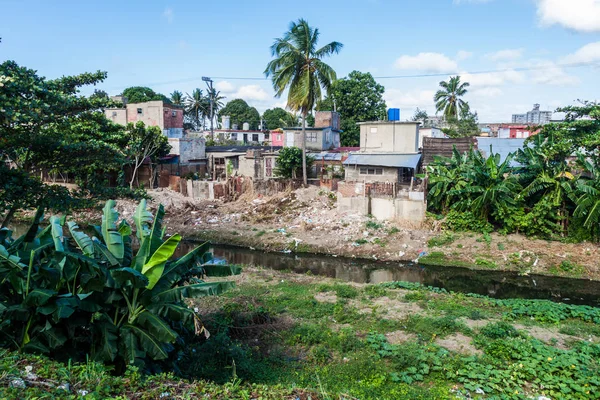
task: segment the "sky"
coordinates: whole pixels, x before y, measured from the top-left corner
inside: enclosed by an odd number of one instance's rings
[[[512,113],[525,113],[537,102],[546,111],[581,100],[600,100],[600,0],[305,0],[301,2],[284,0],[238,1],[174,0],[109,0],[97,1],[65,0],[0,0],[0,61],[13,60],[49,78],[99,70],[108,71],[108,78],[96,87],[113,95],[130,86],[147,86],[167,95],[176,89],[189,94],[195,87],[206,88],[201,76],[212,77],[218,90],[229,100],[241,97],[260,111],[276,106],[285,107],[285,98],[275,98],[270,82],[264,75],[265,66],[271,60],[270,45],[286,31],[291,21],[303,18],[319,29],[321,45],[334,40],[344,43],[343,50],[325,61],[336,70],[339,79],[354,70],[371,73],[384,88],[387,107],[401,108],[401,119],[409,119],[417,107],[435,115],[433,97],[440,81],[458,73],[470,86],[466,99],[479,116],[480,122],[510,122]],[[81,92],[88,95],[95,87],[87,87]]]

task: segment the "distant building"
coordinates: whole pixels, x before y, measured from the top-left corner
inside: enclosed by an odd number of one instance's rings
[[[497,137],[501,139],[523,139],[536,134],[539,131],[536,129],[531,129],[530,126],[524,125],[510,125],[500,126],[497,132]]]
[[[339,113],[331,111],[317,111],[315,114],[315,127],[305,127],[306,137],[306,150],[321,151],[328,150],[340,147],[340,118]],[[301,133],[303,129],[300,127],[283,128],[285,139],[284,147],[301,147],[302,143]]]
[[[158,126],[168,138],[183,138],[183,109],[162,101],[149,101],[149,102],[125,104],[123,108],[107,108],[104,112],[107,118],[118,124],[125,125],[130,122],[133,123],[140,121],[144,122],[146,126]]]
[[[551,121],[553,112],[551,111],[540,111],[540,104],[534,104],[533,110],[528,112],[524,114],[512,114],[512,123],[527,124],[535,124],[542,125],[547,123]]]

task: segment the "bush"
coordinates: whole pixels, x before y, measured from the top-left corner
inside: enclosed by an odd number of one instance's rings
[[[0,345],[15,349],[48,354],[55,357],[78,360],[84,359],[89,355],[91,359],[123,366],[127,364],[143,365],[148,361],[166,360],[185,329],[201,334],[205,331],[195,312],[186,306],[183,299],[216,294],[232,286],[229,282],[207,283],[197,278],[205,275],[224,276],[241,272],[239,267],[205,264],[210,258],[208,243],[197,247],[179,259],[171,259],[182,237],[177,234],[165,239],[162,224],[164,209],[160,205],[155,217],[146,210],[146,201],[141,201],[134,216],[137,239],[141,244],[135,255],[132,249],[132,227],[124,220],[118,221],[118,214],[114,209],[115,201],[109,200],[103,210],[102,225],[94,227],[99,238],[91,238],[80,230],[76,223],[70,221],[66,224],[71,237],[64,237],[64,219],[52,216],[49,227],[41,228],[42,210],[38,211],[30,228],[26,234],[14,241],[6,230],[0,239]]]
[[[494,230],[492,225],[484,219],[476,216],[471,211],[465,211],[461,212],[456,210],[451,210],[446,216],[446,221],[444,225],[449,229],[455,231],[470,231],[482,233],[491,232]]]
[[[510,337],[519,337],[519,332],[512,325],[503,321],[488,324],[481,329],[480,333],[485,336],[492,339],[502,339]]]

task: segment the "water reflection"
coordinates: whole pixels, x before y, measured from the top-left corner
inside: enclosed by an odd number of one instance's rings
[[[409,263],[388,263],[366,260],[358,260],[350,258],[306,254],[297,255],[278,253],[271,253],[229,246],[213,246],[213,252],[216,257],[225,259],[228,263],[260,266],[276,270],[287,270],[299,273],[308,273],[361,283],[377,283],[393,281],[419,282],[426,285],[444,288],[452,291],[485,295],[497,298],[514,298],[547,299],[579,304],[600,305],[600,282],[588,280],[536,275],[520,276],[516,272],[494,271],[476,271],[464,268],[448,267],[425,267]],[[188,250],[194,244],[184,243],[182,251]]]

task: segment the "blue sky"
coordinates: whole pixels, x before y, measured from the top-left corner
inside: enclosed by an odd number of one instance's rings
[[[0,60],[12,59],[50,78],[100,69],[108,72],[108,79],[99,87],[115,95],[127,86],[144,85],[166,94],[176,89],[186,92],[204,86],[200,76],[225,77],[214,81],[228,101],[240,96],[261,111],[276,105],[285,106],[285,99],[275,99],[268,80],[237,80],[232,77],[262,78],[265,66],[270,59],[269,47],[275,37],[281,36],[291,21],[302,17],[320,29],[322,44],[335,39],[345,44],[342,52],[328,60],[341,78],[352,70],[369,71],[376,77],[459,72],[472,86],[467,98],[482,122],[509,121],[512,113],[526,112],[537,102],[545,109],[554,109],[577,99],[600,100],[600,0],[325,0],[288,1],[284,0],[240,1],[170,0],[122,1],[106,0],[99,2],[67,0],[53,1],[0,0],[3,19],[0,28]],[[402,119],[409,118],[416,107],[435,113],[432,97],[442,77],[378,79],[386,88],[385,98],[389,107],[400,107]],[[468,72],[497,71],[483,74],[472,74]],[[577,68],[564,65],[583,64]],[[519,68],[537,68],[524,71]]]

